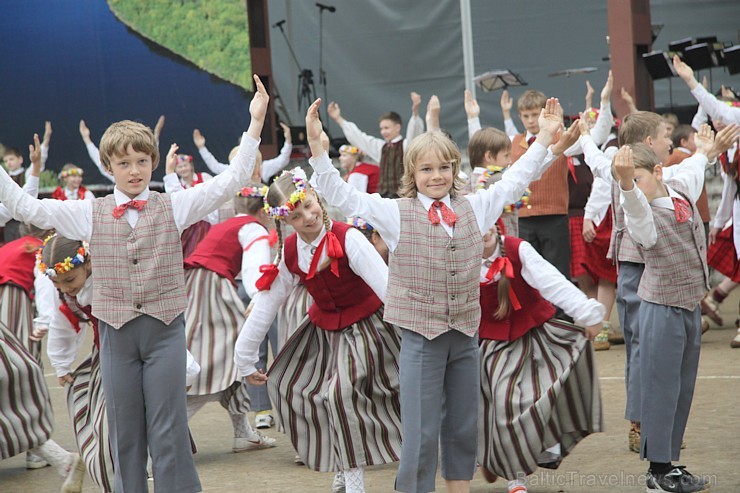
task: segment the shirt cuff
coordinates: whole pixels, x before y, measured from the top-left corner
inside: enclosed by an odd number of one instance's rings
[[[331,171],[334,167],[327,153],[323,152],[322,154],[316,157],[312,157],[309,159],[309,163],[316,173],[320,174],[325,173]]]

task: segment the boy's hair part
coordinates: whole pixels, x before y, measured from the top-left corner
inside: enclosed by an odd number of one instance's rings
[[[543,92],[535,90],[527,90],[517,99],[517,107],[520,112],[528,110],[541,109],[545,107],[547,99]]]
[[[645,111],[639,111],[628,115],[624,119],[618,133],[618,141],[620,146],[642,143],[649,137],[658,138],[658,128],[664,121],[662,117],[656,113]]]
[[[696,133],[696,130],[688,124],[682,124],[675,127],[672,136],[672,140],[674,148],[681,147],[681,141],[689,139],[693,133]]]
[[[402,120],[401,116],[397,113],[393,111],[388,111],[390,112],[383,113],[379,118],[379,122],[385,120],[389,120],[399,125],[402,125]]]
[[[100,140],[100,156],[101,162],[106,169],[110,171],[111,167],[110,159],[114,156],[124,156],[128,151],[129,146],[136,152],[141,152],[150,155],[152,160],[152,169],[156,169],[159,163],[159,155],[158,144],[151,129],[147,126],[140,123],[129,120],[124,120],[111,124],[107,129]]]
[[[466,183],[459,176],[461,168],[461,152],[455,143],[443,133],[439,131],[424,132],[412,140],[407,149],[403,158],[404,166],[404,171],[398,193],[400,197],[415,198],[418,192],[414,176],[418,160],[422,154],[434,149],[443,160],[452,164],[453,182],[449,194],[453,199]]]
[[[637,143],[629,145],[632,151],[633,163],[636,169],[643,169],[652,173],[654,170],[656,165],[661,165],[660,161],[651,147],[643,143]]]
[[[5,147],[3,154],[3,157],[12,155],[15,156],[22,158],[23,156],[19,149],[15,147]]]
[[[511,149],[511,139],[502,131],[498,129],[490,127],[486,127],[479,130],[473,135],[468,144],[468,154],[471,166],[478,166],[483,164],[486,151],[490,151],[494,158],[499,153]]]

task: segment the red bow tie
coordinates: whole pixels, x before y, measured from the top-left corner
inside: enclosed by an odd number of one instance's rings
[[[129,202],[119,205],[115,207],[112,213],[113,217],[117,219],[123,216],[124,212],[130,207],[140,211],[143,209],[147,202],[146,200],[130,200]]]
[[[689,203],[685,200],[681,198],[676,197],[672,197],[674,208],[676,220],[679,223],[683,223],[688,221],[692,216],[692,209]]]
[[[434,201],[428,212],[428,217],[430,221],[434,226],[440,223],[440,219],[437,213],[437,208],[440,212],[442,217],[442,221],[446,224],[451,227],[455,224],[457,217],[455,213],[446,205],[440,201]]]

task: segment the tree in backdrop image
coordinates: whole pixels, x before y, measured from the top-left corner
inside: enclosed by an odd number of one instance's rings
[[[108,0],[108,5],[117,18],[141,35],[170,50],[208,72],[245,89],[251,92],[251,64],[246,3],[242,0]]]

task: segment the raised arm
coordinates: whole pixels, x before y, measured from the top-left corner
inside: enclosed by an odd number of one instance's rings
[[[289,126],[282,122],[280,122],[284,137],[284,143],[278,156],[272,159],[263,160],[261,170],[261,178],[264,183],[268,183],[271,178],[276,175],[282,170],[289,165],[293,146],[292,145],[292,138]]]
[[[436,95],[432,95],[429,99],[425,116],[426,120],[427,131],[436,131],[440,130],[440,117],[439,119],[441,108],[439,99]]]
[[[355,124],[344,119],[341,115],[341,110],[339,106],[336,102],[331,102],[327,109],[328,115],[339,125],[350,144],[363,150],[366,155],[377,162],[381,161],[380,160],[382,149],[385,143],[383,140],[369,135],[361,131]]]
[[[692,94],[701,106],[712,119],[722,119],[726,124],[735,123],[740,124],[740,108],[730,106],[718,100],[703,87],[696,79],[692,68],[684,62],[676,55],[673,59],[673,64],[676,72],[684,81],[688,86]]]
[[[504,120],[505,133],[510,137],[508,138],[513,139],[519,132],[511,116],[511,110],[513,107],[513,99],[509,96],[508,90],[504,89],[502,92],[500,103]]]
[[[609,135],[614,122],[611,107],[611,96],[613,88],[613,78],[612,71],[610,70],[600,96],[600,104],[599,113],[595,124],[590,133],[596,145],[599,146],[605,143]]]
[[[412,114],[407,125],[407,131],[404,146],[405,147],[415,138],[423,133],[424,133],[424,122],[418,114],[418,109],[421,103],[421,96],[417,93],[413,92],[411,93],[412,107]]]
[[[79,127],[79,131],[87,149],[88,155],[100,172],[102,176],[111,182],[115,183],[115,180],[111,173],[109,173],[101,163],[99,150],[90,138],[90,131],[84,120],[80,120]]]
[[[635,184],[635,169],[632,156],[632,149],[628,146],[624,146],[617,153],[614,160],[615,173],[620,185],[620,202],[625,214],[625,225],[632,238],[645,248],[652,248],[658,240],[651,207],[642,191]]]
[[[194,129],[193,134],[193,141],[197,148],[204,162],[210,171],[216,175],[220,174],[228,169],[228,164],[220,163],[206,147],[206,140],[205,138],[198,129]]]
[[[464,92],[464,108],[466,113],[468,126],[468,135],[469,139],[479,130],[482,128],[479,117],[480,113],[480,107],[470,91],[466,89]]]

